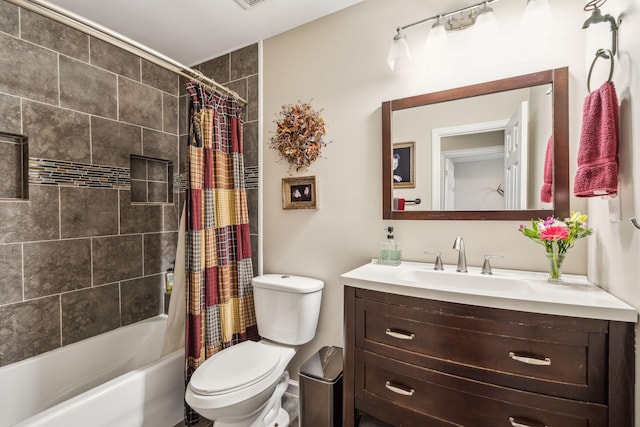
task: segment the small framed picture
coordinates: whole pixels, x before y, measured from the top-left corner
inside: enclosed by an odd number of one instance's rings
[[[415,188],[415,142],[393,143],[392,165],[393,169],[393,188]]]
[[[288,178],[282,178],[282,184],[283,209],[317,209],[317,183],[315,175],[310,177]]]

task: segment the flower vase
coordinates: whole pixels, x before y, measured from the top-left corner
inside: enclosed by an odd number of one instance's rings
[[[547,252],[546,255],[549,261],[549,271],[548,282],[553,283],[562,283],[562,273],[561,268],[566,254],[560,254],[556,252]]]

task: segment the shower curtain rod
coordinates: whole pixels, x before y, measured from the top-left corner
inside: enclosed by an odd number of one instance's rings
[[[186,78],[198,81],[209,89],[214,90],[218,89],[223,92],[234,97],[241,103],[246,105],[247,101],[241,97],[234,91],[216,82],[199,71],[191,68],[148,47],[110,29],[43,0],[7,0],[8,2],[42,15],[104,41],[112,44]]]

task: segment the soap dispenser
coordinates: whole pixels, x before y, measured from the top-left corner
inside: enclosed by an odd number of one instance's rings
[[[387,239],[380,241],[380,250],[379,263],[386,265],[391,265],[395,266],[400,265],[401,253],[400,245],[399,241],[394,239],[393,230],[393,226],[389,226],[384,229],[387,231]]]

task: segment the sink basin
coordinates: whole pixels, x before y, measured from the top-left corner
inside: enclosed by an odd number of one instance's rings
[[[482,275],[478,273],[465,273],[442,271],[427,269],[412,268],[400,270],[396,276],[398,280],[404,281],[416,284],[422,284],[431,288],[436,288],[446,290],[467,291],[472,292],[476,291],[493,292],[528,293],[532,291],[531,286],[527,281],[511,278],[501,277],[497,275]]]

